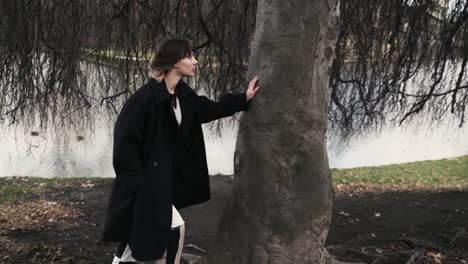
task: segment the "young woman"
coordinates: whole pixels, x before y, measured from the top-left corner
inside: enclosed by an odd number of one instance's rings
[[[246,111],[259,88],[255,87],[257,76],[250,81],[246,92],[238,93],[224,93],[217,102],[197,94],[181,77],[194,77],[197,62],[188,41],[183,39],[170,39],[161,46],[155,58],[150,63],[150,79],[126,101],[116,121],[114,130],[113,165],[116,173],[108,203],[101,235],[101,242],[120,242],[113,263],[179,264],[184,243],[185,222],[177,210],[185,207],[205,202],[210,199],[209,179],[203,133],[201,124],[232,115],[240,111]]]

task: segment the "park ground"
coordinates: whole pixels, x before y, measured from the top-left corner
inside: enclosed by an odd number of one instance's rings
[[[332,170],[335,192],[332,222],[326,246],[339,260],[377,264],[468,263],[468,156],[447,159],[372,167]],[[25,263],[31,264],[60,263],[93,264],[98,263],[111,264],[116,244],[99,242],[98,237],[106,204],[113,178],[57,178],[15,177],[0,177],[0,264]],[[180,210],[186,224],[186,232],[184,253],[203,255],[213,241],[224,204],[230,192],[233,181],[232,176],[216,175],[211,178],[212,199],[208,202]]]

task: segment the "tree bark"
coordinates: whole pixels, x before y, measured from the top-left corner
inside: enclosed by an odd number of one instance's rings
[[[333,263],[324,247],[330,224],[333,197],[333,193],[326,143],[327,118],[329,101],[328,84],[335,45],[337,20],[339,13],[338,0],[259,0],[255,35],[249,60],[248,80],[259,73],[260,90],[251,104],[250,110],[241,117],[234,158],[234,168],[235,180],[231,195],[223,211],[215,242],[199,263],[231,263],[274,264]]]

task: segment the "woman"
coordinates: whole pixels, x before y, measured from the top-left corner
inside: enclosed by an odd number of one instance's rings
[[[114,130],[113,166],[116,173],[108,203],[101,235],[101,242],[120,242],[113,263],[149,263],[147,264],[179,263],[183,247],[185,224],[177,209],[205,202],[210,199],[210,190],[205,148],[201,124],[232,115],[238,112],[247,110],[259,87],[255,87],[257,76],[250,81],[247,91],[242,93],[226,93],[216,102],[197,94],[181,77],[194,77],[197,61],[190,47],[189,42],[183,39],[170,39],[161,46],[155,58],[150,63],[150,79],[132,95],[126,101],[117,119]]]

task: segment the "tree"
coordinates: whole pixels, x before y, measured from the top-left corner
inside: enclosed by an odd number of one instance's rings
[[[337,0],[260,1],[257,8],[257,21],[247,77],[261,72],[260,86],[264,88],[240,121],[235,156],[235,180],[230,198],[223,212],[215,243],[200,263],[241,263],[269,264],[330,263],[331,258],[324,248],[330,223],[333,194],[326,144],[326,136],[328,105],[328,83],[335,46],[339,8]]]

